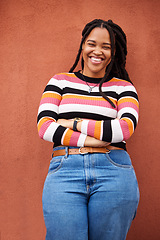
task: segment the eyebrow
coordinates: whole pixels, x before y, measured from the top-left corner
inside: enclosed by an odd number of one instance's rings
[[[92,40],[88,39],[90,40],[87,40],[87,42],[91,42],[96,43],[96,41]],[[103,43],[103,45],[110,45],[111,47],[111,44],[109,43],[105,43],[107,42]]]

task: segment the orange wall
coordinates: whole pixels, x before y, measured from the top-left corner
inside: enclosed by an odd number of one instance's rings
[[[138,91],[140,100],[140,117],[139,126],[133,136],[128,142],[128,148],[138,177],[141,194],[141,199],[137,215],[126,240],[160,240],[159,224],[160,207],[160,189],[159,174],[160,170],[159,157],[159,147],[158,142],[160,133],[159,120],[159,94],[160,90],[159,79],[158,50],[159,41],[158,31],[159,25],[158,21],[160,6],[160,0],[100,0],[33,0],[0,0],[0,50],[1,62],[0,66],[1,100],[1,124],[0,128],[1,138],[1,191],[2,195],[1,206],[1,240],[45,240],[45,228],[43,220],[41,201],[42,190],[50,159],[52,148],[52,144],[39,139],[36,127],[36,116],[41,95],[46,83],[55,73],[68,71],[74,61],[80,42],[81,31],[85,23],[95,18],[112,19],[122,27],[128,36],[128,59],[127,66],[130,76]]]

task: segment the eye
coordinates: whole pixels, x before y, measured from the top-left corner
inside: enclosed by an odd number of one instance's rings
[[[111,49],[111,47],[109,46],[103,46],[103,49],[106,50]]]
[[[93,47],[96,45],[93,43],[88,43],[88,46]]]

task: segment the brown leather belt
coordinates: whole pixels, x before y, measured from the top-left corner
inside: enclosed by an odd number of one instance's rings
[[[80,154],[85,155],[83,154],[94,153],[109,153],[111,149],[112,150],[124,150],[124,149],[116,147],[110,145],[105,148],[103,147],[104,148],[94,147],[88,147],[72,148],[68,149],[68,155]],[[60,149],[62,150],[55,150],[52,155],[52,157],[61,156],[66,155],[66,150],[64,149]]]

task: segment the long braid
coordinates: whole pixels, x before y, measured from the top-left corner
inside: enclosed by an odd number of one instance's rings
[[[103,84],[107,79],[109,75],[119,78],[124,79],[130,82],[132,82],[131,81],[125,68],[126,63],[127,47],[126,36],[121,27],[116,24],[111,20],[105,21],[100,19],[96,19],[86,24],[82,32],[82,38],[76,59],[72,67],[69,72],[73,72],[73,71],[76,67],[79,61],[81,55],[83,43],[92,30],[97,27],[102,28],[106,28],[108,31],[110,35],[111,43],[111,61],[107,67],[106,66],[106,71],[104,76],[100,82],[99,87],[100,94],[115,108],[115,106],[113,102],[103,93],[101,89]],[[84,65],[83,56],[82,59],[82,63],[81,61],[82,68],[83,70]]]
[[[112,28],[108,25],[104,24],[104,25],[107,29],[110,35],[111,43],[111,61],[106,69],[106,71],[104,76],[100,82],[99,87],[99,91],[100,93],[112,106],[113,107],[115,108],[115,106],[113,102],[102,92],[101,87],[102,89],[102,84],[106,81],[108,76],[109,76],[109,72],[110,73],[113,66],[114,60],[114,55],[115,43],[114,36]]]

